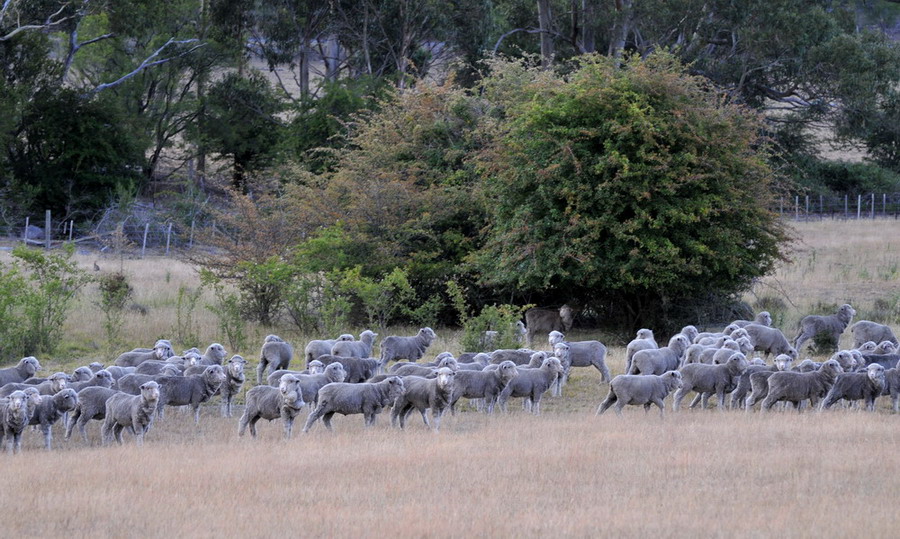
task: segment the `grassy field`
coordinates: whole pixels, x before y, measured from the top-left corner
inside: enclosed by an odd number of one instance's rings
[[[364,429],[361,416],[336,417],[334,434],[319,427],[283,442],[279,424],[262,422],[259,440],[237,437],[237,419],[220,418],[217,405],[205,407],[198,427],[187,413],[172,412],[154,426],[140,449],[127,434],[124,447],[99,447],[97,422],[89,425],[90,443],[64,439],[57,425],[53,452],[42,451],[39,433],[27,432],[21,455],[0,455],[6,479],[0,500],[9,509],[2,528],[6,534],[30,536],[267,536],[289,533],[305,536],[674,536],[895,537],[894,481],[900,462],[892,456],[900,437],[897,421],[883,398],[876,414],[839,409],[827,413],[686,411],[666,416],[626,408],[624,417],[593,415],[607,391],[594,370],[579,370],[559,398],[544,397],[542,417],[528,416],[513,402],[510,413],[487,416],[468,409],[443,421],[441,433],[431,433],[413,416],[405,432],[390,428],[386,412],[372,429]],[[851,302],[861,318],[889,315],[900,294],[895,261],[900,242],[900,222],[801,222],[793,262],[757,284],[746,299],[751,305],[781,305],[775,319],[791,338],[798,318],[817,308]],[[129,316],[126,324],[129,346],[144,345],[174,331],[178,286],[197,287],[196,273],[181,263],[162,259],[123,261],[149,314]],[[60,358],[41,358],[50,368],[110,359],[90,297],[85,298],[67,323],[67,353]],[[175,343],[185,347],[220,340],[214,316],[205,309],[202,296],[192,318],[201,343]],[[432,351],[458,351],[459,333],[440,328]],[[608,361],[614,375],[623,371],[623,347],[611,345]],[[279,327],[275,331],[298,344],[310,338]],[[626,339],[580,330],[572,338]],[[119,260],[97,260],[103,271],[118,269]],[[270,329],[249,328],[257,344]],[[255,368],[255,347],[241,352]],[[80,261],[89,268],[97,258],[85,255]]]

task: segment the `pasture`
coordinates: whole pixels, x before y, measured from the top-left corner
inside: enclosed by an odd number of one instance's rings
[[[364,429],[361,416],[336,416],[333,434],[318,425],[307,435],[300,432],[305,413],[299,416],[292,440],[282,441],[280,423],[260,422],[258,440],[237,436],[238,417],[223,419],[216,404],[204,407],[197,427],[190,413],[173,410],[153,426],[140,448],[126,432],[124,447],[99,447],[98,422],[89,424],[90,443],[64,439],[59,425],[54,428],[54,451],[44,451],[39,433],[26,432],[21,455],[1,455],[6,483],[0,492],[7,535],[144,536],[271,536],[288,532],[303,536],[601,536],[894,536],[896,481],[900,461],[893,456],[900,433],[886,397],[881,397],[876,414],[841,408],[822,413],[685,410],[661,420],[656,412],[627,406],[623,417],[593,415],[607,391],[595,369],[576,369],[561,398],[545,395],[539,418],[524,413],[514,398],[508,414],[483,415],[466,406],[455,417],[445,416],[440,433],[429,432],[414,412],[404,432],[390,427],[389,413],[383,412],[373,428]],[[857,308],[857,319],[890,315],[900,300],[900,221],[798,223],[794,260],[754,286],[745,299],[754,307],[779,297],[785,306],[774,321],[792,339],[798,319],[818,307],[849,302]],[[130,315],[124,323],[128,346],[148,346],[176,327],[178,286],[197,287],[194,270],[175,260],[121,260],[136,289],[135,301],[149,307],[148,315]],[[66,352],[58,358],[40,358],[49,372],[95,361],[111,362],[89,291],[68,321]],[[176,350],[221,341],[214,316],[204,307],[202,295],[191,317],[200,343],[175,342]],[[570,339],[597,338],[612,344],[606,361],[615,376],[624,369],[624,345],[628,338],[577,330]],[[429,357],[443,350],[459,353],[459,332],[437,328],[438,339],[429,350]],[[253,380],[259,344],[269,328],[251,328],[253,350],[228,350],[248,358],[248,380]],[[310,337],[278,327],[274,330],[301,348]],[[101,268],[117,269],[121,261],[99,259]],[[412,335],[416,328],[392,328],[391,333]],[[89,268],[97,257],[85,256],[80,261]]]

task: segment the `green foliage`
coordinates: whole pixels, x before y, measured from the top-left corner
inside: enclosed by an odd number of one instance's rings
[[[273,324],[280,312],[284,301],[285,292],[295,271],[293,267],[276,256],[272,256],[261,262],[246,261],[238,263],[236,269],[239,275],[236,286],[240,292],[241,307],[245,316],[264,325],[269,326]]]
[[[200,276],[202,285],[211,289],[216,302],[206,307],[217,316],[221,333],[226,336],[231,350],[246,350],[247,343],[246,324],[241,306],[240,295],[232,291],[225,281],[208,269],[201,269]]]
[[[376,324],[382,331],[396,314],[410,310],[408,305],[415,297],[415,293],[409,283],[406,272],[400,268],[394,268],[391,272],[376,280],[362,275],[362,268],[357,266],[343,272],[339,285],[342,290],[358,298],[370,324]]]
[[[104,315],[103,327],[106,333],[108,352],[112,353],[116,350],[120,349],[122,328],[125,312],[125,308],[134,291],[128,280],[127,275],[121,272],[115,272],[101,275],[97,280],[99,292],[99,299],[95,303]]]
[[[16,266],[8,266],[0,265],[0,355],[5,361],[12,358],[26,356],[26,342],[27,326],[22,315],[27,296],[22,292],[28,289],[28,282]]]
[[[198,343],[200,340],[196,323],[194,319],[194,313],[203,290],[202,286],[192,290],[188,287],[181,285],[176,296],[176,318],[170,331],[175,341],[187,344],[192,343]]]
[[[887,193],[900,191],[900,173],[874,163],[857,163],[837,161],[823,161],[816,159],[803,159],[796,161],[798,168],[794,174],[798,185],[803,187],[810,193],[826,195],[836,194],[843,195],[856,195],[862,193]]]
[[[521,344],[521,339],[516,330],[516,322],[521,320],[525,309],[521,306],[509,305],[490,305],[484,307],[478,315],[468,319],[464,326],[464,333],[462,339],[463,349],[467,352],[479,352],[492,351],[496,349],[503,349],[518,348]],[[496,332],[496,337],[488,337],[484,334],[488,331]]]
[[[658,52],[645,59],[630,55],[622,66],[603,57],[584,57],[564,79],[531,68],[519,100],[503,97],[507,119],[498,127],[496,143],[481,158],[492,213],[485,246],[475,258],[486,282],[519,295],[552,295],[558,301],[614,302],[627,326],[665,324],[668,311],[711,294],[724,298],[747,288],[753,278],[767,274],[781,258],[787,236],[777,217],[769,211],[771,175],[759,136],[760,120],[746,110],[723,102],[700,78],[687,75],[675,58]],[[522,67],[496,62],[499,81],[510,71],[522,77]],[[486,84],[489,89],[499,88],[514,94],[515,87]]]
[[[450,300],[450,304],[457,313],[459,325],[465,327],[469,319],[469,316],[466,298],[463,288],[456,281],[446,281],[446,287],[447,293]]]
[[[24,320],[24,330],[21,342],[23,356],[53,352],[61,342],[64,324],[78,293],[91,279],[89,275],[78,267],[71,258],[74,253],[74,246],[66,245],[61,252],[51,253],[18,245],[12,252],[16,264],[20,266],[22,274],[27,285],[15,293],[21,297],[21,315]]]
[[[143,149],[135,138],[124,126],[124,119],[115,104],[102,100],[89,100],[68,89],[41,91],[23,110],[19,136],[8,148],[8,156],[17,191],[28,189],[32,210],[52,209],[55,213],[69,216],[95,210],[106,205],[118,190],[132,188],[138,179]]]

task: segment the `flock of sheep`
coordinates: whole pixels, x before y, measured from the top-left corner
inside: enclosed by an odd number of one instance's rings
[[[719,409],[752,409],[757,402],[764,411],[782,403],[826,409],[838,402],[863,401],[870,411],[880,395],[891,395],[895,413],[900,403],[898,342],[890,327],[863,320],[853,325],[854,349],[838,351],[821,365],[808,359],[792,366],[805,342],[819,334],[828,334],[836,344],[856,313],[850,305],[843,305],[834,315],[804,317],[792,345],[764,311],[752,321],[736,320],[718,333],[703,333],[688,325],[660,348],[651,329],[641,329],[626,348],[625,373],[612,379],[606,363],[607,348],[598,341],[566,341],[564,332],[571,328],[572,312],[567,306],[558,310],[530,309],[517,328],[530,347],[534,337],[547,334],[550,353],[528,348],[497,350],[491,353],[439,354],[430,362],[418,363],[437,336],[427,326],[413,336],[389,336],[382,340],[380,358],[371,357],[377,333],[363,330],[358,339],[348,333],[331,340],[311,340],[304,349],[305,370],[289,370],[295,351],[290,343],[273,334],[266,337],[259,356],[256,385],[247,391],[244,410],[238,422],[238,433],[257,436],[257,421],[281,419],[285,438],[292,436],[294,420],[305,407],[309,410],[302,431],[307,432],[320,420],[331,431],[333,415],[362,414],[367,427],[385,407],[391,409],[391,423],[403,429],[413,409],[419,412],[425,425],[437,430],[444,412],[455,413],[459,398],[466,398],[489,414],[498,404],[505,412],[510,398],[522,398],[524,409],[539,415],[542,396],[548,391],[559,397],[573,367],[594,367],[610,390],[596,411],[599,415],[612,406],[619,415],[624,405],[657,406],[663,416],[667,397],[673,392],[672,409],[677,411],[686,395],[696,393],[691,406],[706,405],[713,396]],[[41,367],[36,357],[23,358],[15,367],[0,370],[0,445],[6,440],[8,451],[18,452],[27,426],[41,427],[46,449],[52,448],[52,426],[62,418],[68,440],[76,427],[86,443],[89,421],[99,420],[102,443],[121,442],[126,427],[140,444],[153,423],[163,419],[166,406],[191,406],[197,423],[201,405],[220,395],[224,417],[232,417],[234,397],[243,390],[247,360],[237,354],[229,358],[222,344],[212,343],[203,354],[196,347],[176,356],[169,340],[159,340],[152,349],[136,349],[122,354],[108,368],[97,362],[43,378],[34,377]],[[763,356],[746,359],[754,350]]]

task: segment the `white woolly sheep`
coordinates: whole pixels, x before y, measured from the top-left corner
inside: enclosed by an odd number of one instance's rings
[[[606,346],[600,342],[595,340],[583,341],[564,341],[565,337],[562,333],[554,331],[550,335],[550,345],[554,346],[562,341],[569,346],[569,367],[594,367],[601,373],[601,383],[607,383],[611,380],[610,372],[605,361],[607,350]]]
[[[137,445],[142,445],[144,436],[148,432],[153,421],[160,395],[159,386],[156,382],[150,381],[140,385],[140,395],[130,395],[122,393],[118,393],[110,397],[106,402],[105,418],[101,428],[101,435],[104,445],[108,444],[114,436],[118,444],[123,444],[122,432],[127,426],[136,438]]]
[[[29,424],[39,426],[43,434],[45,448],[49,451],[52,447],[52,426],[64,415],[74,409],[78,401],[77,393],[72,389],[64,389],[53,395],[45,395],[41,396],[41,400],[30,419]]]
[[[372,357],[372,352],[375,340],[378,335],[370,330],[366,330],[361,333],[359,341],[339,341],[334,344],[330,352],[331,355],[345,357],[364,358],[368,358]]]
[[[697,363],[686,365],[680,369],[682,376],[683,386],[676,391],[673,401],[673,410],[678,411],[683,397],[691,391],[695,391],[702,396],[701,401],[701,408],[706,408],[708,399],[711,394],[715,394],[718,402],[718,409],[721,411],[725,409],[725,393],[730,391],[737,386],[737,380],[746,369],[748,365],[744,355],[738,352],[732,352],[732,356],[723,364],[707,364]]]
[[[271,420],[281,418],[283,423],[284,438],[289,439],[292,434],[293,422],[305,403],[299,379],[293,375],[287,374],[280,379],[278,387],[264,386],[257,386],[250,389],[247,394],[245,410],[239,421],[239,435],[243,436],[248,425],[253,438],[257,437],[256,423],[261,419]]]
[[[150,351],[135,351],[125,352],[116,358],[114,365],[122,367],[135,367],[141,363],[148,360],[164,360],[174,355],[174,352],[171,345],[168,341],[159,340]]]
[[[333,363],[340,363],[344,368],[346,374],[345,383],[360,383],[368,380],[381,372],[383,365],[379,360],[372,358],[349,358],[325,355],[318,358],[326,367]]]
[[[334,344],[340,341],[352,341],[356,338],[351,334],[342,334],[337,339],[323,340],[313,340],[308,343],[305,349],[305,362],[308,369],[308,367],[310,362],[323,355],[330,355]]]
[[[859,320],[850,327],[850,331],[854,339],[854,347],[859,348],[861,344],[867,341],[873,341],[877,343],[884,341],[888,341],[895,345],[898,345],[898,341],[892,330],[889,326],[875,322],[866,320]]]
[[[682,385],[682,374],[678,371],[668,371],[661,375],[618,375],[611,381],[608,395],[597,409],[597,415],[603,414],[610,406],[615,405],[615,413],[621,417],[623,406],[628,405],[642,405],[647,412],[653,403],[660,409],[660,418],[664,418],[664,401],[671,391],[679,389]]]
[[[267,340],[261,348],[257,370],[257,384],[262,384],[263,375],[267,367],[270,369],[270,373],[279,370],[287,370],[293,357],[293,348],[289,343],[275,336],[271,335],[268,337],[275,337],[280,340]]]
[[[836,402],[842,399],[850,401],[864,400],[867,411],[875,411],[875,400],[882,395],[886,383],[884,367],[878,364],[870,364],[863,372],[851,372],[839,374],[822,402],[821,409],[828,409]]]
[[[77,425],[84,441],[88,441],[86,430],[87,423],[91,420],[101,420],[105,419],[106,407],[106,401],[112,396],[120,392],[115,389],[94,386],[82,389],[78,394],[78,401],[73,411],[69,416],[66,425],[65,438],[69,439],[75,426]]]
[[[773,373],[768,379],[768,394],[762,402],[762,409],[768,411],[776,402],[783,401],[791,402],[799,412],[802,401],[809,400],[812,407],[816,406],[819,400],[825,396],[842,370],[840,365],[836,360],[828,359],[817,371],[809,372],[802,372],[784,371]]]
[[[798,350],[790,345],[785,336],[779,329],[757,324],[749,324],[743,328],[747,332],[755,350],[763,352],[766,359],[771,354],[776,356],[782,354],[786,354],[795,359],[797,358]]]
[[[484,399],[486,413],[492,413],[496,401],[502,391],[514,377],[518,375],[516,365],[510,361],[505,361],[492,371],[457,371],[454,393],[451,402],[451,413],[455,413],[455,406],[458,399],[464,397],[468,399]]]
[[[742,328],[752,323],[765,326],[772,327],[772,319],[771,314],[767,311],[761,311],[755,316],[754,320],[750,321],[746,320],[737,320],[733,321],[730,325],[735,325],[740,328]]]
[[[21,383],[29,378],[33,377],[36,372],[42,369],[37,359],[33,356],[29,356],[21,359],[15,367],[0,369],[0,387],[10,383]]]
[[[670,340],[668,346],[656,349],[648,349],[639,351],[633,356],[631,369],[628,374],[648,374],[659,375],[669,371],[677,369],[681,363],[682,356],[689,345],[688,338],[684,335],[680,333],[673,336]]]
[[[424,356],[425,352],[435,339],[437,334],[429,327],[425,327],[420,329],[416,336],[409,337],[395,336],[388,336],[381,343],[381,365],[386,366],[390,360],[406,359],[410,361],[416,361]]]
[[[626,356],[625,373],[629,372],[631,368],[633,356],[637,351],[648,349],[657,349],[658,345],[654,337],[652,330],[644,328],[637,330],[636,338],[628,343],[626,347]]]
[[[195,423],[199,424],[200,405],[206,402],[219,391],[220,386],[224,383],[226,376],[225,371],[221,365],[208,365],[201,374],[186,376],[165,376],[157,379],[160,389],[158,404],[160,411],[163,406],[191,406],[193,410]]]
[[[403,392],[405,387],[402,377],[392,376],[381,382],[353,384],[345,383],[330,383],[321,388],[318,395],[318,403],[315,409],[309,416],[302,431],[307,432],[318,419],[322,418],[324,424],[328,430],[332,430],[331,419],[336,412],[343,415],[358,414],[363,414],[366,427],[374,424],[378,413],[385,407],[390,406]]]
[[[543,395],[563,373],[563,366],[557,357],[551,357],[545,359],[538,368],[518,367],[518,374],[512,378],[505,388],[500,393],[498,401],[502,411],[507,412],[507,400],[512,397],[520,397],[524,399],[525,408],[535,415],[540,415],[540,403]]]
[[[856,312],[850,304],[843,304],[835,314],[825,316],[815,315],[806,315],[800,322],[797,335],[794,340],[794,347],[799,354],[805,342],[819,334],[827,334],[831,339],[836,347],[839,343],[840,337],[843,332],[851,322]]]
[[[416,376],[410,376],[403,379],[404,391],[394,402],[391,415],[392,424],[398,425],[401,429],[405,428],[406,419],[413,409],[418,410],[421,415],[426,426],[438,431],[440,426],[441,417],[450,405],[455,383],[456,372],[446,367],[437,368],[435,377],[430,379]],[[429,422],[426,411],[431,409],[432,421]]]

